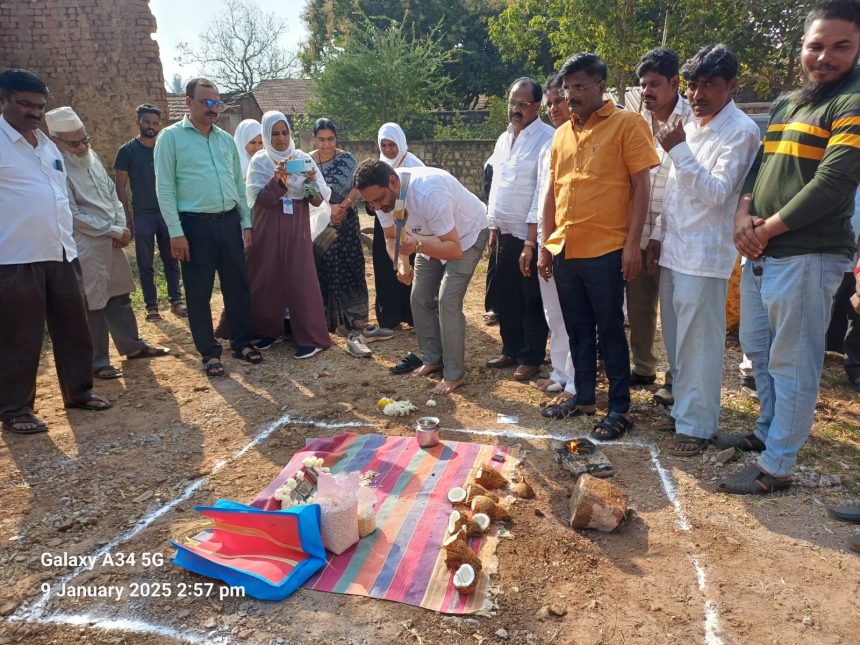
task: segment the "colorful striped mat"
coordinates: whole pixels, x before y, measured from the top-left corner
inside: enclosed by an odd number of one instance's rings
[[[461,596],[453,587],[441,547],[452,506],[447,500],[448,489],[466,484],[472,469],[486,463],[497,465],[504,474],[509,475],[518,452],[516,448],[447,441],[429,449],[420,449],[414,437],[389,437],[373,434],[350,434],[310,440],[304,451],[297,452],[280,474],[253,502],[253,506],[269,510],[279,508],[279,502],[273,499],[273,492],[302,466],[302,460],[311,455],[323,458],[333,474],[372,471],[379,473],[370,484],[377,490],[377,530],[340,555],[328,553],[325,567],[305,583],[304,587],[315,590],[366,596],[410,604],[445,613],[466,614],[489,608],[489,577],[482,573],[477,592],[469,596]],[[485,537],[472,539],[471,547],[479,554],[485,570],[492,569],[498,537],[495,524]],[[502,464],[490,461],[494,454],[506,455]]]

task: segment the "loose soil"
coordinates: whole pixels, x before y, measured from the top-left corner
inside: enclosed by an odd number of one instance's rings
[[[713,449],[695,458],[658,457],[677,487],[679,508],[666,496],[647,445],[665,446],[665,413],[650,401],[653,389],[634,391],[635,429],[624,444],[604,448],[616,471],[613,481],[628,492],[633,510],[613,535],[568,529],[571,475],[557,464],[546,440],[527,437],[512,440],[457,434],[452,428],[511,430],[531,434],[575,435],[589,431],[588,420],[547,422],[537,412],[547,397],[532,386],[513,381],[512,370],[488,370],[483,362],[500,351],[498,329],[482,323],[483,269],[479,270],[467,296],[467,384],[450,397],[435,397],[444,439],[518,443],[524,456],[522,469],[538,496],[514,504],[510,538],[500,541],[494,586],[495,616],[453,618],[405,605],[359,597],[300,590],[281,604],[242,598],[199,598],[127,597],[132,583],[194,583],[206,580],[171,565],[168,539],[195,519],[194,506],[224,498],[248,502],[273,478],[308,437],[335,435],[343,430],[301,424],[298,419],[379,424],[354,431],[406,435],[426,408],[433,379],[390,375],[387,369],[416,344],[413,331],[401,330],[393,340],[372,344],[373,358],[357,359],[346,353],[345,339],[311,360],[295,360],[290,343],[267,350],[263,365],[249,366],[225,355],[228,377],[208,380],[202,372],[185,321],[165,312],[158,323],[139,322],[148,342],[173,348],[172,357],[148,361],[114,361],[126,371],[124,379],[96,384],[116,405],[104,414],[63,409],[49,347],[43,357],[37,389],[37,411],[50,425],[50,433],[26,438],[3,433],[0,449],[0,509],[0,643],[180,643],[188,633],[203,642],[318,643],[693,643],[706,641],[706,603],[711,611],[710,643],[852,643],[860,632],[860,558],[845,548],[856,528],[828,518],[824,506],[860,499],[860,403],[845,381],[840,356],[828,356],[814,432],[800,456],[803,483],[780,495],[740,499],[715,492],[715,481],[743,463],[716,464]],[[46,616],[66,615],[60,625],[8,620],[19,608],[43,599],[42,584],[56,581],[75,567],[42,565],[42,554],[89,555],[183,493],[192,481],[208,476],[194,492],[109,552],[136,553],[135,566],[98,566],[69,582],[74,586],[115,585],[126,589],[122,600],[51,598]],[[756,403],[739,392],[739,348],[729,342],[725,363],[722,428],[749,431],[756,417]],[[375,404],[381,396],[411,399],[420,411],[401,421],[382,416]],[[225,466],[218,467],[285,414],[291,417],[267,438]],[[142,621],[166,631],[135,633],[141,622],[103,623],[104,619]],[[519,417],[518,427],[496,424],[498,413]],[[163,565],[141,563],[143,553],[164,554]],[[598,406],[605,410],[606,382],[600,388]],[[678,509],[688,518],[690,530],[680,528]],[[704,569],[703,586],[698,583],[694,560]],[[220,298],[214,297],[212,310],[220,314]]]

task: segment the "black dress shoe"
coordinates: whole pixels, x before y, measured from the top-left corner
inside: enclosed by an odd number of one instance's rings
[[[854,523],[860,523],[860,505],[846,505],[842,506],[832,506],[827,508],[830,515],[837,519]]]
[[[408,352],[398,363],[389,369],[390,373],[397,375],[410,373],[424,365],[422,359],[412,352]]]
[[[630,386],[633,387],[642,387],[652,385],[656,380],[656,375],[652,375],[648,376],[639,374],[631,371]]]

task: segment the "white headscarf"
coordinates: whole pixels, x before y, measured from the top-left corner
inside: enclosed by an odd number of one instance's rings
[[[379,130],[377,139],[380,152],[380,159],[394,168],[416,167],[426,165],[408,150],[408,146],[405,134],[402,129],[397,123],[390,122],[382,125]],[[398,146],[398,152],[395,159],[388,159],[382,152],[381,144],[383,139],[391,140]]]
[[[246,145],[262,133],[261,124],[257,121],[253,119],[245,119],[238,124],[234,135],[234,139],[239,155],[243,177],[246,176],[251,156],[247,153]]]
[[[273,146],[271,140],[272,131],[275,125],[282,121],[289,127],[289,122],[282,112],[270,111],[263,115],[261,125],[264,148],[255,154],[250,160],[246,181],[246,193],[248,204],[252,208],[260,191],[271,181],[277,164],[292,159],[311,159],[316,171],[316,186],[326,201],[331,197],[331,190],[326,183],[320,170],[308,154],[300,150],[296,150],[294,142],[291,137],[288,149],[284,151],[277,151]],[[306,175],[292,172],[289,177],[289,191],[297,191],[303,188],[306,181]]]

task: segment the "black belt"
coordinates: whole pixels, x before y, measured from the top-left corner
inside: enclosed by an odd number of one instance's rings
[[[213,221],[221,221],[231,216],[238,214],[238,209],[234,207],[234,208],[226,212],[208,213],[186,212],[180,212],[180,216],[187,216],[212,220]]]

